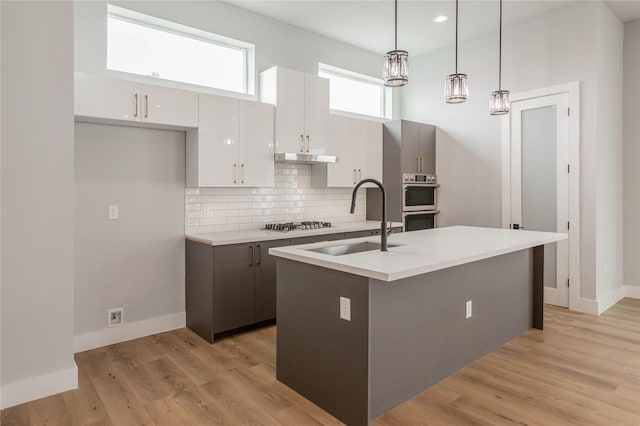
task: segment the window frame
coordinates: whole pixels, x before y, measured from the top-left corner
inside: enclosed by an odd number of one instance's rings
[[[121,73],[141,78],[150,82],[164,81],[182,85],[194,86],[204,88],[208,90],[219,91],[249,95],[255,95],[255,66],[255,45],[196,28],[141,13],[111,4],[107,4],[107,30],[106,39],[108,44],[108,22],[110,18],[168,33],[208,43],[233,50],[241,51],[243,55],[243,65],[242,92],[220,87],[206,86],[188,82],[157,77],[108,68],[108,56],[105,65],[108,72]],[[107,47],[104,52],[109,52]]]
[[[380,87],[380,115],[374,116],[357,112],[332,109],[334,111],[347,115],[351,114],[359,116],[372,117],[383,120],[392,118],[392,92],[389,87],[384,86],[383,79],[374,77],[360,73],[319,62],[318,65],[318,76],[325,77],[321,74],[329,75],[361,83],[369,83]]]

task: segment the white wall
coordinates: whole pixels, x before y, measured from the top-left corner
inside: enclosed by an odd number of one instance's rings
[[[597,57],[597,129],[596,232],[596,274],[597,298],[601,305],[598,310],[602,311],[618,300],[617,289],[623,296],[623,108],[623,44],[624,26],[613,13],[606,13],[609,8],[605,8],[604,12],[597,15],[596,27],[598,36],[593,55]]]
[[[640,108],[638,100],[640,99],[640,86],[637,81],[640,74],[640,20],[625,24],[624,35],[624,165],[624,278],[625,285],[640,286],[640,163]]]
[[[75,123],[75,296],[74,335],[85,335],[76,339],[76,345],[92,337],[85,334],[107,328],[107,312],[109,308],[124,307],[125,326],[135,322],[184,312],[184,200],[185,174],[185,132],[178,132],[96,124]],[[119,205],[119,220],[108,220],[108,205]],[[111,333],[124,332],[114,328]],[[112,343],[107,338],[102,344]],[[100,341],[99,336],[94,335],[95,340]]]
[[[73,93],[73,11],[71,2],[21,2],[1,1],[2,102],[1,202],[2,206],[1,265],[2,385],[3,407],[76,387],[77,373],[73,357]]]
[[[447,105],[442,98],[444,76],[454,71],[453,46],[425,54],[412,60],[412,80],[402,96],[402,110],[405,118],[439,125],[437,153],[437,170],[442,189],[439,198],[442,225],[465,224],[499,227],[501,222],[501,118],[488,115],[488,94],[497,89],[498,31],[461,42],[459,50],[459,71],[470,75],[470,100],[461,105]],[[612,83],[606,87],[614,91],[613,99],[599,91],[600,74],[608,70],[599,65],[600,61],[610,59],[605,50],[611,48],[616,53],[620,25],[611,22],[611,11],[601,2],[580,2],[505,28],[503,39],[503,87],[513,93],[577,81],[581,82],[582,108],[581,135],[581,221],[581,297],[596,300],[596,205],[597,191],[608,189],[596,186],[598,145],[603,142],[617,144],[618,123],[599,128],[602,120],[609,119],[612,115],[599,116],[599,100],[611,107],[621,88],[616,86],[618,75],[611,76]],[[613,167],[617,153],[609,161],[601,160],[602,166]],[[611,263],[609,273],[615,276],[620,265]],[[606,232],[609,219],[600,221],[602,233]]]

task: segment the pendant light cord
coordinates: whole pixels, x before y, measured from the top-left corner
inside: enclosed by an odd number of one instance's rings
[[[500,0],[500,13],[499,34],[499,92],[501,89],[501,62],[502,42],[502,0]]]
[[[397,46],[397,9],[398,5],[397,4],[397,0],[395,0],[395,27],[394,25],[395,31],[395,48],[394,50],[398,51]]]
[[[457,75],[458,71],[458,0],[456,0],[456,24],[455,45],[455,72]]]

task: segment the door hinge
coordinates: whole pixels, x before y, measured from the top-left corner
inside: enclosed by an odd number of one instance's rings
[[[568,116],[570,116],[570,107],[568,107]]]
[[[569,231],[570,227],[570,223],[568,220],[567,224],[567,228]]]

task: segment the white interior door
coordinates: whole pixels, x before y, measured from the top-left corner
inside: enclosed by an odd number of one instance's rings
[[[529,230],[568,233],[569,227],[569,161],[568,157],[569,141],[569,103],[568,94],[564,93],[513,102],[510,116],[511,154],[511,201],[510,205],[511,227]],[[566,307],[569,303],[569,243],[567,239],[545,247],[544,279],[545,303]]]

